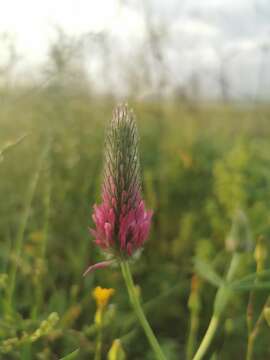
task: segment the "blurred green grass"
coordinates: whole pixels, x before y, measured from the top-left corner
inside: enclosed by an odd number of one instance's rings
[[[100,200],[104,132],[115,103],[114,99],[98,97],[74,89],[48,88],[30,96],[21,95],[22,90],[15,90],[6,96],[0,109],[0,149],[25,134],[29,134],[21,142],[2,154],[0,165],[0,273],[9,273],[15,261],[18,268],[12,311],[7,311],[4,288],[1,293],[0,340],[22,335],[23,331],[31,332],[54,311],[61,317],[58,327],[32,345],[14,347],[0,359],[57,359],[80,347],[79,359],[92,359],[95,346],[95,330],[92,325],[96,306],[90,294],[94,286],[98,285],[116,288],[111,310],[112,319],[104,334],[104,355],[108,350],[114,338],[122,338],[128,359],[153,359],[147,343],[130,310],[124,286],[118,269],[99,271],[85,279],[81,276],[88,264],[102,259],[88,232],[88,227],[92,225],[91,214],[92,205]],[[259,104],[253,108],[228,104],[191,105],[176,100],[156,102],[138,102],[130,100],[138,121],[144,195],[148,206],[154,210],[154,219],[150,238],[140,259],[132,266],[136,282],[140,285],[149,318],[169,355],[169,359],[184,358],[189,319],[187,307],[192,269],[192,256],[196,255],[212,257],[224,249],[224,240],[230,228],[234,210],[240,208],[247,214],[254,239],[261,235],[269,239],[270,229],[269,202],[270,161],[269,122],[270,108]],[[246,298],[238,298],[229,311],[229,317],[236,316],[233,337],[220,335],[218,341],[223,344],[222,359],[244,357],[246,340],[245,317]],[[32,201],[28,205],[28,215],[19,257],[14,253],[21,222],[26,210],[29,188],[37,171],[41,155],[45,151]],[[214,289],[205,284],[206,290],[203,294],[200,335],[206,327],[211,311]],[[270,353],[265,344],[267,332],[258,345],[259,359],[269,359]]]

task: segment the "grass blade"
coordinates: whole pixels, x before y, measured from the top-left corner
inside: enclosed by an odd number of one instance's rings
[[[195,268],[195,272],[199,275],[204,279],[216,287],[218,287],[222,286],[224,281],[223,280],[216,272],[212,267],[211,265],[201,260],[197,259],[196,258],[194,262]]]

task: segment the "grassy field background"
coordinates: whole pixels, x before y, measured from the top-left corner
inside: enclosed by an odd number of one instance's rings
[[[78,359],[94,359],[96,330],[94,323],[96,305],[91,293],[95,286],[111,287],[116,290],[108,308],[103,340],[104,359],[114,339],[120,338],[128,359],[154,359],[142,332],[131,311],[119,268],[101,270],[83,279],[82,275],[87,266],[103,258],[90,237],[88,229],[92,224],[91,213],[93,204],[100,201],[100,191],[104,134],[107,122],[117,101],[109,97],[97,97],[82,87],[70,86],[65,87],[55,84],[39,90],[15,87],[3,91],[0,112],[0,150],[3,148],[0,165],[0,359],[58,359],[79,348]],[[131,267],[138,284],[147,315],[170,360],[185,358],[185,349],[189,328],[189,314],[188,301],[193,270],[192,260],[194,256],[210,261],[219,258],[217,268],[222,275],[231,255],[225,250],[225,239],[230,230],[235,210],[242,209],[248,220],[250,233],[254,243],[259,236],[269,239],[270,232],[269,204],[270,160],[270,110],[266,105],[204,104],[189,103],[178,99],[144,102],[130,99],[129,103],[136,113],[140,135],[140,149],[144,196],[148,207],[154,209],[154,215],[151,235],[140,258]],[[217,359],[243,359],[245,355],[247,330],[245,321],[248,294],[234,295],[212,349],[218,349]],[[215,287],[203,281],[200,296],[200,320],[198,338],[202,337],[211,316]],[[256,360],[270,359],[269,330],[266,325],[256,344]],[[48,328],[40,338],[27,340],[46,319]],[[256,297],[258,312],[268,292],[263,289]],[[249,253],[245,265],[250,272],[255,270],[253,254]]]

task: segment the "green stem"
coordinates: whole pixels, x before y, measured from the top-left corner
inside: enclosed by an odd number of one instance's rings
[[[235,275],[236,272],[239,266],[239,264],[242,258],[241,253],[236,252],[236,253],[233,254],[231,262],[227,273],[226,280],[228,283],[232,281],[234,279]]]
[[[218,290],[215,298],[214,309],[212,317],[209,324],[208,328],[202,341],[193,359],[194,360],[201,360],[204,356],[208,349],[212,341],[216,331],[222,314],[230,299],[232,294],[231,289],[227,286],[233,279],[240,263],[241,259],[241,253],[234,253],[226,276],[226,280],[222,286]]]
[[[248,333],[248,338],[247,351],[246,360],[252,360],[253,358],[254,352],[254,348],[255,342],[262,325],[264,321],[264,308],[266,308],[270,303],[270,295],[267,299],[258,319],[257,320],[253,329],[252,328],[249,334]]]
[[[99,324],[98,328],[97,341],[95,355],[95,360],[101,360],[102,341],[102,321],[101,324]]]
[[[190,328],[188,337],[186,354],[187,360],[191,360],[193,356],[195,348],[196,348],[197,335],[199,326],[199,314],[197,310],[193,310],[191,311],[190,320]]]
[[[219,322],[219,317],[213,315],[210,321],[208,328],[204,337],[196,354],[193,359],[194,360],[198,360],[202,359],[206,352],[214,336],[218,326]]]
[[[249,338],[252,332],[253,325],[254,307],[254,302],[255,294],[254,290],[251,290],[249,296],[248,304],[247,306],[246,319],[248,334],[248,338]]]
[[[248,342],[247,349],[246,360],[252,360],[253,358],[254,351],[255,337],[253,334],[254,333],[250,333],[248,337]]]
[[[132,276],[130,270],[128,262],[124,261],[121,261],[120,264],[122,272],[125,282],[129,296],[130,301],[133,308],[141,325],[144,330],[146,336],[155,354],[157,360],[166,360],[166,359],[156,338],[146,318],[144,313],[137,295],[135,287]]]
[[[200,316],[199,316],[201,308],[200,297],[201,279],[194,273],[191,280],[191,289],[189,298],[188,303],[188,307],[190,311],[190,325],[187,343],[186,352],[186,356],[187,360],[191,360],[195,351],[200,320]]]

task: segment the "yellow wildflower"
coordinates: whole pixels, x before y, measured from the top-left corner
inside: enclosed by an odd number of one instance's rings
[[[115,292],[115,290],[111,288],[102,288],[99,286],[95,288],[92,293],[93,297],[95,300],[98,308],[104,308],[108,303],[110,299],[113,295]]]

